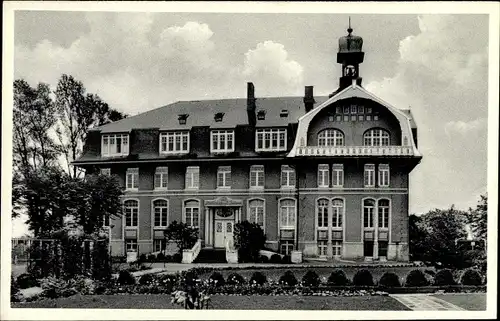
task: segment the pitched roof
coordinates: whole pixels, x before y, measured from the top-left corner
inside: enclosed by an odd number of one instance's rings
[[[115,122],[92,129],[103,133],[122,132],[127,132],[133,129],[158,128],[161,130],[168,130],[189,129],[194,126],[208,126],[212,128],[233,128],[237,125],[248,124],[247,107],[247,98],[240,98],[238,99],[202,100],[190,101],[181,101],[152,110]],[[305,114],[305,109],[303,97],[265,97],[256,99],[256,113],[260,110],[266,110],[265,120],[257,120],[256,127],[263,127],[286,126],[287,124],[297,122],[299,117]],[[182,114],[189,114],[185,125],[180,125],[177,117]],[[319,105],[329,98],[326,96],[313,97],[316,101],[315,106]],[[220,112],[224,113],[223,120],[217,123],[214,119],[215,114]],[[281,110],[288,110],[288,117],[282,117],[280,115]]]

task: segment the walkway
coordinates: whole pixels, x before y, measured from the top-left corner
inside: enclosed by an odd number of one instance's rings
[[[429,294],[395,294],[390,296],[397,300],[409,308],[415,311],[465,311],[465,310],[455,305],[440,299],[432,296]]]

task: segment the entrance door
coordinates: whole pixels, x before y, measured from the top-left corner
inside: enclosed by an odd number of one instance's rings
[[[221,248],[226,246],[226,242],[230,240],[232,241],[233,239],[233,231],[234,225],[233,227],[234,222],[229,220],[215,220],[214,245],[214,247],[218,247]]]

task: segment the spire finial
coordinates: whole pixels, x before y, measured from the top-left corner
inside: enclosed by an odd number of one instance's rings
[[[351,27],[351,18],[349,15],[349,25],[347,31],[348,31],[348,35],[350,36],[353,30]]]

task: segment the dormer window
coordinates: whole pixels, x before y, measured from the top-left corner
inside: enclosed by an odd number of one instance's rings
[[[215,122],[220,122],[222,121],[225,114],[226,113],[219,112],[215,114],[214,118]]]
[[[211,133],[211,152],[221,153],[232,152],[234,151],[234,130],[213,130]]]
[[[175,131],[173,132],[165,132],[160,134],[160,154],[182,154],[189,153],[189,131]]]
[[[288,110],[284,109],[283,108],[280,112],[280,117],[285,118],[283,117],[288,117]]]
[[[106,134],[102,136],[101,154],[103,157],[120,156],[127,156],[129,153],[129,134]]]
[[[258,129],[256,132],[256,152],[263,151],[286,151],[286,137],[287,133],[286,128],[271,128],[269,129]]]
[[[188,117],[190,116],[187,114],[181,114],[179,115],[178,116],[179,124],[181,125],[185,125]]]
[[[257,119],[260,120],[265,120],[266,111],[264,110],[259,110],[257,113]]]

